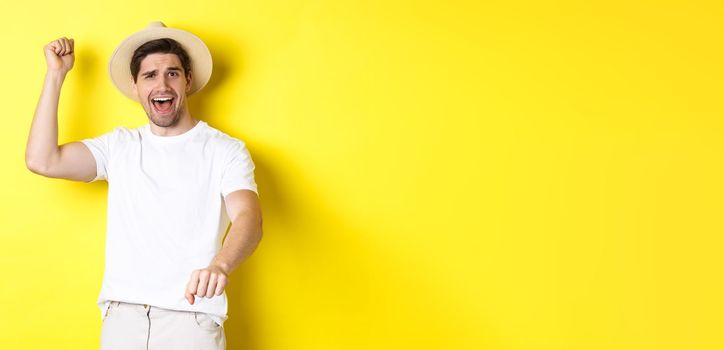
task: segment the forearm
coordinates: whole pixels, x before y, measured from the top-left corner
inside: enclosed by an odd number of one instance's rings
[[[65,77],[66,73],[50,70],[45,74],[45,80],[32,123],[28,139],[26,150],[26,161],[29,168],[36,170],[41,170],[47,167],[53,157],[57,156],[58,148],[58,108],[60,93]]]
[[[258,245],[262,237],[262,223],[259,215],[252,212],[248,212],[239,215],[233,222],[220,251],[213,260],[211,264],[219,267],[227,276],[242,262],[248,258],[254,251]]]
[[[227,195],[224,200],[226,204],[228,214],[233,222],[221,249],[207,267],[192,271],[186,287],[185,297],[190,304],[194,304],[196,296],[209,298],[222,295],[227,284],[230,273],[253,253],[257,247],[262,237],[262,215],[259,206],[257,194],[249,190],[243,191],[239,190]]]

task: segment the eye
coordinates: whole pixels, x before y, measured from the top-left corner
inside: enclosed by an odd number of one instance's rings
[[[178,73],[174,71],[170,71],[172,72],[169,72],[169,75],[173,77],[179,76],[178,75]]]

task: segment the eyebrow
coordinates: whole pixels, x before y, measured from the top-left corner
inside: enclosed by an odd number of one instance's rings
[[[153,74],[154,74],[159,70],[155,69],[153,70],[152,70],[141,73],[141,75],[145,77],[150,75]],[[168,68],[167,67],[167,71],[178,71],[178,72],[182,71],[181,67],[173,66]]]

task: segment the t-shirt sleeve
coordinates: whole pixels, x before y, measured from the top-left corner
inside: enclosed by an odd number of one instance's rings
[[[118,130],[114,130],[112,131],[94,138],[89,138],[80,141],[86,145],[91,152],[95,160],[96,166],[96,177],[91,182],[108,179],[108,165],[110,157],[111,142],[113,134]]]
[[[226,159],[227,159],[222,176],[221,187],[221,194],[225,197],[232,192],[243,189],[247,189],[253,191],[258,195],[257,187],[254,176],[254,172],[255,166],[248,150],[243,141],[237,140],[230,147],[230,152]]]

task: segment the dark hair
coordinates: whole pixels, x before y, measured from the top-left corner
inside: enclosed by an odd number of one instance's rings
[[[130,67],[134,82],[136,82],[138,73],[139,73],[141,61],[148,55],[156,53],[176,54],[180,61],[186,77],[191,72],[191,61],[189,55],[181,45],[175,40],[168,38],[163,38],[146,42],[135,50],[131,60]]]

